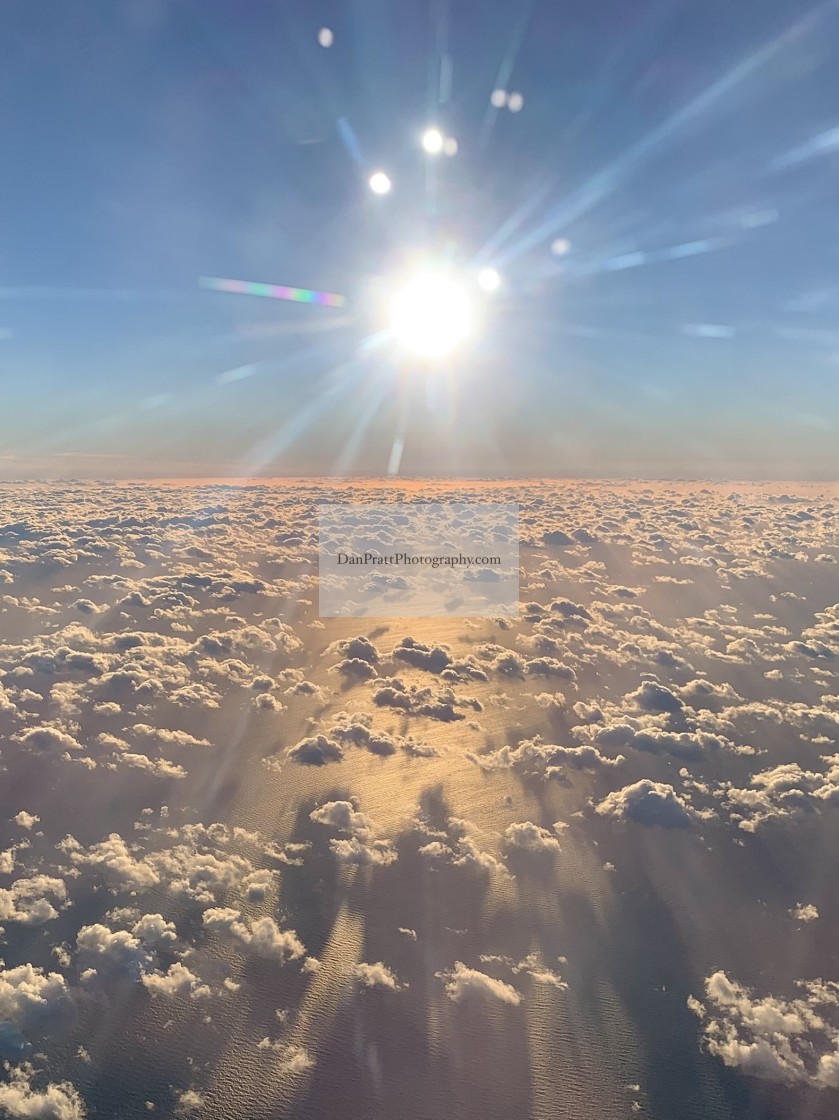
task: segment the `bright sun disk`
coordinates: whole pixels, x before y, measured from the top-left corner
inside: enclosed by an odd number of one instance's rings
[[[430,128],[423,133],[422,144],[426,153],[433,155],[440,153],[444,149],[445,140],[441,132],[436,128]]]
[[[394,337],[406,348],[425,357],[439,358],[449,353],[469,335],[473,325],[472,307],[464,287],[452,278],[444,274],[428,271],[413,277],[396,293],[391,302],[391,329]]]

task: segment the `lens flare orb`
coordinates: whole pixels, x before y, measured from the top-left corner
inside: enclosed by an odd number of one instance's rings
[[[406,349],[418,355],[433,359],[445,357],[470,335],[474,325],[473,308],[464,286],[451,276],[433,270],[420,273],[408,280],[395,294],[390,305],[390,325],[392,336]]]
[[[392,183],[388,175],[381,171],[376,171],[370,177],[368,183],[372,192],[378,195],[386,195],[392,190]]]
[[[482,290],[489,293],[497,291],[501,284],[501,277],[497,270],[490,267],[482,269],[478,276],[478,283]]]
[[[445,142],[444,136],[439,129],[433,127],[426,130],[422,137],[422,146],[426,153],[432,155],[436,155],[443,151]]]

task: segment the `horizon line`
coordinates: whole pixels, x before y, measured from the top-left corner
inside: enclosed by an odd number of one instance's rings
[[[686,475],[471,475],[446,476],[438,475],[355,475],[335,476],[314,474],[257,476],[235,475],[179,475],[103,477],[83,477],[76,475],[37,477],[0,478],[0,485],[55,484],[96,485],[137,485],[142,484],[219,485],[234,486],[285,483],[370,484],[397,485],[407,483],[444,484],[497,483],[555,484],[560,483],[615,483],[619,484],[666,483],[722,485],[728,484],[832,486],[839,485],[839,477],[769,477]]]

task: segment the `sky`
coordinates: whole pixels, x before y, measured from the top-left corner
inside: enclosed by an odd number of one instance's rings
[[[770,0],[679,2],[444,0],[247,1],[195,0],[6,0],[1,21],[9,49],[0,77],[0,386],[0,478],[112,478],[346,475],[836,479],[839,474],[838,212],[836,205],[839,5]],[[471,285],[479,268],[496,267],[503,283],[490,297],[476,291],[479,330],[435,368],[405,355],[388,335],[381,308],[419,259],[443,260]],[[233,278],[340,293],[344,307],[298,304],[201,288],[200,277]],[[428,157],[419,139],[429,125],[458,140],[456,155]],[[367,183],[376,169],[391,176],[392,192],[377,197]],[[493,105],[498,91],[520,94],[520,112]]]

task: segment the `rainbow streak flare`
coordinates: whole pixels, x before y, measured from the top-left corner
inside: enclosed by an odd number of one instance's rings
[[[285,286],[209,277],[200,277],[199,286],[203,288],[218,291],[269,298],[334,307],[344,307],[346,298],[339,294]]]

